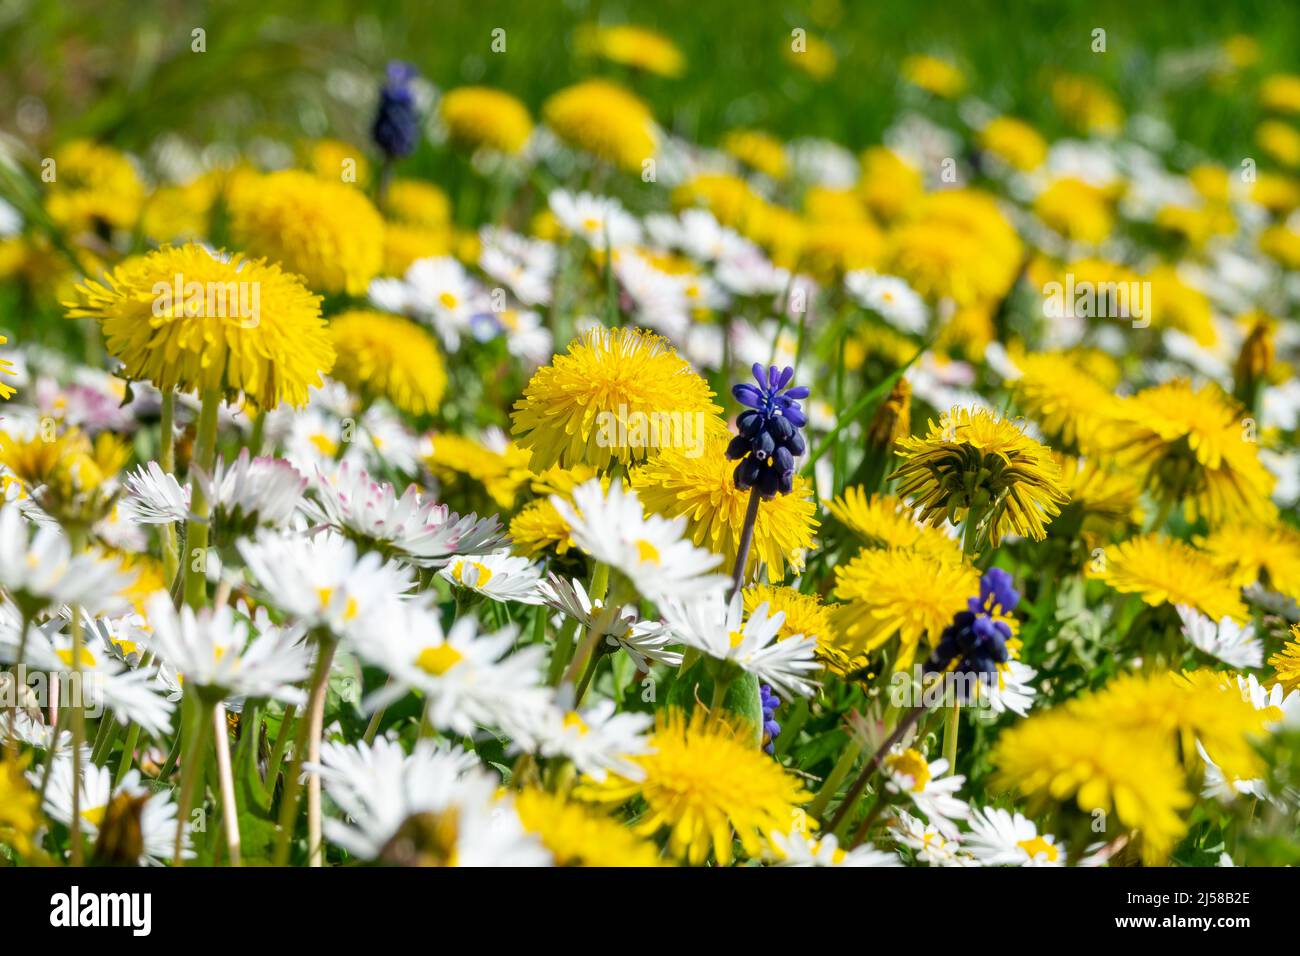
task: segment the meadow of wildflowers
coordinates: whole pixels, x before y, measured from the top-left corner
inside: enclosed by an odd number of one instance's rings
[[[747,11],[730,44],[718,10],[701,11],[712,41],[677,3],[652,11],[516,4],[449,11],[443,40],[433,11],[255,10],[89,25],[32,4],[7,5],[0,158],[0,866],[1273,866],[1300,863],[1300,381],[1300,90],[1293,11],[1159,32],[1069,5],[1015,27],[1014,50],[1000,55],[985,24],[888,46],[850,4],[822,0],[804,9]]]

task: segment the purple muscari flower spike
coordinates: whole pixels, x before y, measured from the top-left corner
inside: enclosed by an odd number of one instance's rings
[[[372,126],[372,138],[389,161],[408,155],[413,152],[418,142],[420,133],[420,118],[410,84],[419,75],[413,65],[399,61],[391,61],[387,67],[386,82],[381,89],[378,107]]]
[[[747,409],[736,419],[739,433],[728,446],[727,458],[739,462],[734,473],[735,485],[741,490],[756,488],[763,499],[792,492],[795,459],[807,450],[801,430],[808,422],[798,401],[811,395],[807,387],[790,387],[794,374],[794,368],[764,367],[756,362],[751,369],[756,385],[741,383],[732,387],[732,395]]]
[[[982,683],[997,680],[997,665],[1010,659],[1005,642],[1013,636],[1010,627],[1005,621],[995,619],[991,614],[995,607],[1005,614],[1015,609],[1021,597],[1013,586],[1011,576],[1002,569],[992,568],[981,577],[980,596],[968,599],[968,610],[958,612],[945,630],[925,666],[927,672],[946,672],[956,660],[955,672],[975,674]]]
[[[775,712],[781,701],[769,685],[763,684],[760,688],[760,699],[762,711],[763,727],[762,747],[764,751],[770,755],[774,755],[775,747],[775,739],[779,734],[781,730],[780,724],[775,720]]]

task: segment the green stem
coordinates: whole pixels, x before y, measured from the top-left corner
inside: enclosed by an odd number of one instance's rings
[[[191,482],[191,518],[187,525],[186,547],[188,553],[184,568],[184,594],[186,603],[196,609],[203,606],[207,599],[206,563],[209,532],[210,503],[199,481],[195,480]],[[193,464],[210,475],[213,469],[218,414],[221,398],[219,390],[211,388],[204,390],[195,444]]]
[[[956,772],[956,764],[957,748],[960,725],[960,714],[961,706],[960,701],[954,700],[950,707],[946,718],[943,745],[943,755],[948,764],[948,771],[950,775]]]
[[[268,763],[265,782],[268,792],[273,793],[288,742],[296,711],[296,705],[290,704],[285,707],[281,722],[280,729],[275,740]]]
[[[175,396],[174,390],[167,390],[162,393],[160,428],[160,448],[159,452],[160,466],[164,472],[170,475],[175,473],[175,445],[174,422]],[[174,523],[168,522],[161,525],[163,574],[168,590],[173,586],[179,566],[179,554],[178,531]]]
[[[80,798],[83,767],[81,751],[84,739],[84,699],[81,692],[80,668],[83,642],[83,625],[81,608],[74,606],[72,610],[72,659],[73,687],[79,699],[67,702],[72,724],[72,747],[71,846],[71,866],[81,867],[83,854]],[[74,553],[81,551],[79,542],[73,545]],[[53,746],[57,748],[57,738]]]
[[[293,758],[284,787],[274,859],[274,865],[283,866],[288,863],[289,851],[302,794],[301,777],[303,764],[308,757],[309,747],[318,746],[329,673],[336,647],[334,639],[321,636],[311,681],[311,690],[305,719],[299,722],[295,738]],[[313,856],[317,849],[312,848]]]
[[[593,648],[584,671],[575,691],[573,707],[577,710],[595,674],[600,660],[603,655],[599,652],[599,648]]]
[[[899,742],[927,710],[922,704],[912,708],[903,715],[892,733],[882,744],[862,769],[837,809],[829,824],[830,832],[838,832],[848,817],[851,809],[892,748]]]
[[[197,781],[203,775],[208,741],[211,732],[213,713],[215,705],[200,695],[196,700],[198,706],[197,723],[193,725],[192,738],[183,762],[181,783],[177,813],[177,825],[172,862],[172,866],[183,866],[184,837],[193,802]]]
[[[850,772],[862,750],[862,745],[852,738],[822,785],[808,809],[809,816],[820,820],[828,804]]]

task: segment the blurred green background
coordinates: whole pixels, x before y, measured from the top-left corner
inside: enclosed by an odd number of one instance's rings
[[[1053,73],[1066,70],[1100,77],[1116,90],[1130,113],[1143,109],[1167,118],[1181,137],[1215,155],[1231,155],[1247,147],[1256,117],[1250,76],[1293,68],[1300,34],[1300,4],[1251,0],[1186,0],[1168,3],[974,0],[964,3],[742,0],[658,0],[654,3],[527,0],[355,3],[326,0],[238,0],[234,2],[97,2],[93,0],[0,0],[0,130],[38,147],[86,134],[128,149],[144,149],[159,133],[173,129],[200,143],[326,135],[360,140],[369,118],[368,100],[388,58],[409,59],[441,88],[471,82],[504,86],[536,110],[547,95],[578,76],[612,70],[575,54],[573,32],[583,22],[632,23],[653,27],[672,38],[688,57],[687,71],[677,79],[638,76],[635,83],[666,127],[708,143],[732,126],[762,126],[781,136],[824,135],[856,149],[877,141],[907,95],[898,79],[898,63],[909,53],[934,52],[952,59],[968,76],[971,93],[1037,123],[1050,137],[1063,133],[1045,92]],[[791,67],[781,56],[795,26],[828,40],[838,56],[838,69],[823,83]],[[1200,72],[1236,33],[1257,39],[1260,57],[1254,67],[1205,85]],[[490,52],[491,29],[506,29],[507,53]],[[1091,52],[1092,29],[1107,29],[1107,53]],[[190,52],[192,29],[206,30],[206,53]]]

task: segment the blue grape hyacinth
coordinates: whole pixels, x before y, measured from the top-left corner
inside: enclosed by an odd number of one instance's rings
[[[926,664],[926,672],[946,672],[956,662],[953,672],[977,675],[981,681],[997,680],[997,665],[1008,662],[1009,654],[1006,643],[1013,635],[1010,626],[1002,617],[1012,612],[1018,604],[1020,596],[1007,572],[999,568],[992,568],[981,577],[979,597],[968,598],[968,609],[957,613],[952,622],[943,632],[938,643]]]
[[[763,684],[760,688],[760,697],[762,710],[763,728],[762,742],[763,750],[770,755],[774,755],[776,738],[780,733],[781,727],[775,718],[776,708],[780,705],[780,700],[769,685]]]
[[[792,492],[796,457],[805,453],[806,445],[801,429],[808,423],[798,400],[808,398],[810,390],[805,386],[791,387],[794,371],[791,367],[780,369],[774,365],[766,370],[756,362],[752,370],[757,386],[746,383],[733,385],[732,394],[746,409],[737,419],[738,434],[729,445],[726,452],[728,459],[739,462],[734,473],[735,486],[741,490],[756,489],[764,500]]]
[[[379,102],[372,128],[372,139],[390,161],[411,154],[418,143],[420,132],[420,118],[411,83],[418,75],[418,71],[410,64],[398,60],[388,63],[386,81],[380,92]]]

